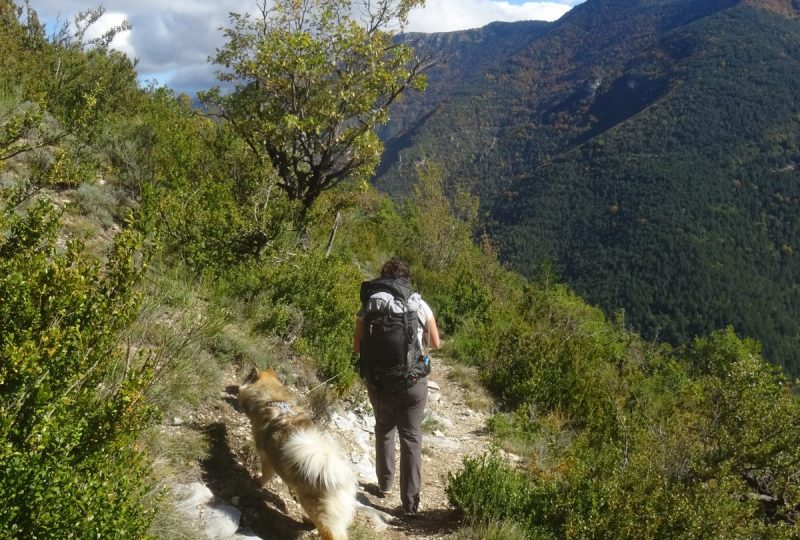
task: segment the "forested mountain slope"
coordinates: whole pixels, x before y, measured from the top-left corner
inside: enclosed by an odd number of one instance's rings
[[[800,212],[800,140],[798,136],[800,85],[800,27],[797,1],[747,2],[728,0],[589,0],[532,37],[531,43],[486,69],[480,64],[413,130],[391,140],[377,185],[393,193],[403,193],[411,166],[424,159],[443,163],[450,185],[463,185],[480,195],[486,224],[501,247],[501,256],[524,274],[535,275],[542,261],[552,261],[558,273],[581,295],[610,312],[624,308],[627,322],[646,336],[682,342],[728,324],[762,341],[767,357],[797,373],[800,356],[800,308],[797,217]],[[448,74],[433,72],[432,80]]]
[[[448,32],[431,34],[411,33],[399,36],[400,40],[415,47],[419,56],[431,58],[434,68],[428,74],[428,86],[424,92],[408,94],[394,105],[392,121],[381,128],[380,134],[384,140],[405,136],[435,111],[440,104],[449,100],[451,95],[458,92],[463,85],[510,56],[527,47],[551,28],[550,23],[539,21],[523,21],[515,23],[495,22],[481,28],[458,32]],[[390,148],[395,150],[404,142],[398,139]],[[384,166],[393,161],[384,159]]]

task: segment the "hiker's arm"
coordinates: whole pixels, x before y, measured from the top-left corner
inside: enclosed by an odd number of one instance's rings
[[[353,341],[353,349],[355,353],[360,354],[361,336],[362,336],[363,320],[361,317],[357,317],[355,325]]]
[[[429,348],[433,348],[435,349],[440,347],[440,339],[436,322],[434,317],[429,317],[427,321],[425,330],[426,336],[426,343]]]

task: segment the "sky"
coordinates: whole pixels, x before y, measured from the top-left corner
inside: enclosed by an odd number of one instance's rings
[[[38,13],[41,21],[51,29],[60,21],[70,20],[77,12],[100,5],[104,6],[106,13],[96,26],[97,34],[127,19],[133,29],[117,36],[111,46],[138,60],[137,71],[142,82],[153,81],[170,86],[177,91],[192,94],[197,90],[209,88],[217,84],[214,74],[214,67],[207,59],[225,43],[219,28],[227,25],[229,12],[243,13],[256,11],[254,0],[129,0],[31,0],[30,4]],[[443,32],[480,27],[494,21],[538,20],[555,21],[581,0],[427,0],[424,8],[418,8],[410,13],[407,31],[422,32]]]

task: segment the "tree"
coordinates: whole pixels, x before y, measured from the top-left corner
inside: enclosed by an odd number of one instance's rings
[[[58,23],[50,35],[27,1],[23,9],[3,0],[0,4],[0,48],[6,52],[0,60],[0,94],[6,98],[6,103],[0,112],[0,162],[42,148],[54,145],[72,136],[78,136],[84,143],[99,131],[105,117],[114,111],[129,105],[138,91],[133,63],[122,53],[108,49],[116,34],[131,29],[127,21],[111,28],[98,37],[90,38],[87,34],[106,12],[102,7],[81,11],[69,22]],[[54,117],[58,122],[48,121],[47,117]]]
[[[432,65],[429,59],[417,57],[410,45],[393,40],[396,31],[404,28],[410,8],[424,4],[424,0],[278,0],[271,9],[264,0],[259,3],[260,17],[231,13],[231,27],[224,30],[228,43],[215,54],[214,62],[225,68],[217,74],[221,81],[234,83],[234,90],[226,95],[218,88],[202,94],[201,99],[231,123],[263,166],[275,168],[279,185],[291,199],[300,203],[302,220],[321,193],[346,181],[365,181],[372,175],[383,148],[373,128],[388,120],[388,108],[408,88],[422,90],[425,85],[424,71]]]

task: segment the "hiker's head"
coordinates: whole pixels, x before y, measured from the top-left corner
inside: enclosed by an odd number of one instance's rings
[[[407,262],[398,258],[393,258],[383,264],[381,271],[381,277],[386,278],[403,278],[410,281],[411,275],[411,271]]]

